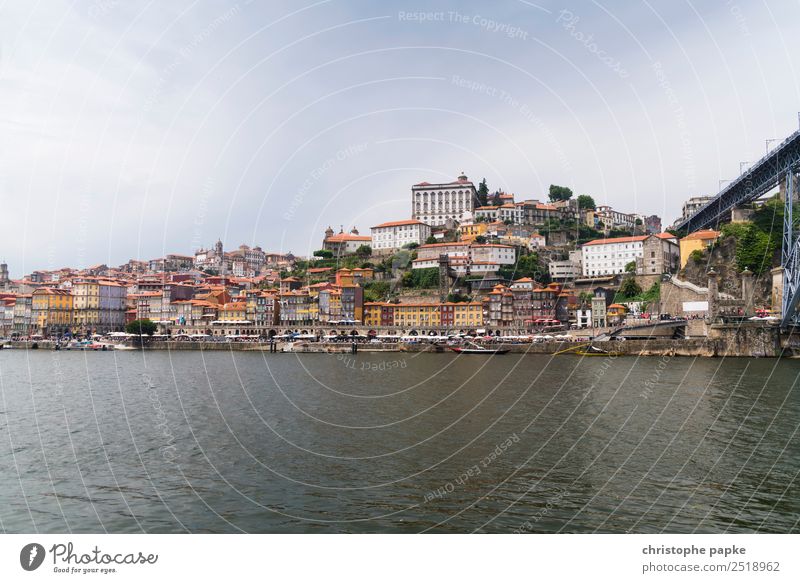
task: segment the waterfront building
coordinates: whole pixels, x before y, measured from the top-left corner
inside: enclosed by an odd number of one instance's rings
[[[679,240],[680,256],[680,267],[684,268],[692,252],[697,251],[703,251],[712,245],[721,235],[720,231],[710,230],[699,230]]]
[[[34,290],[32,297],[32,319],[36,331],[43,336],[56,335],[61,335],[71,330],[73,315],[73,297],[69,291],[65,289],[45,287]]]
[[[623,274],[629,263],[643,260],[645,241],[651,239],[648,244],[648,256],[642,268],[648,273],[658,273],[654,269],[662,269],[661,273],[668,272],[678,262],[679,254],[676,237],[668,233],[661,233],[657,235],[611,238],[594,240],[586,243],[582,246],[582,264],[583,276],[599,276],[619,274]],[[666,241],[665,245],[661,245],[654,240]],[[652,265],[649,261],[656,261]]]
[[[8,296],[6,297],[0,297],[0,338],[6,338],[11,336],[14,328],[14,311],[16,303],[16,296]]]
[[[424,182],[413,185],[411,190],[412,204],[412,218],[432,226],[444,225],[449,221],[461,221],[466,213],[472,213],[477,197],[477,192],[473,183],[463,173],[453,182],[435,184]]]
[[[485,324],[491,326],[509,326],[513,323],[514,317],[514,295],[508,288],[502,285],[497,285],[488,295],[485,301],[484,311]]]
[[[281,292],[279,298],[280,307],[279,310],[279,320],[282,325],[305,325],[312,324],[318,320],[319,311],[318,304],[310,295],[308,289],[296,289],[292,291]]]
[[[552,283],[544,287],[538,287],[532,290],[531,309],[531,318],[533,325],[544,325],[550,323],[555,320],[557,315],[556,310],[558,298],[562,290],[562,286],[557,283]]]
[[[21,336],[27,336],[31,334],[32,314],[32,294],[17,294],[15,301],[13,316],[13,334]]]
[[[642,247],[642,256],[636,259],[637,268],[635,272],[639,275],[655,275],[667,273],[675,273],[679,267],[680,255],[678,242],[677,238],[668,233],[656,235],[647,236],[643,242]]]
[[[71,289],[73,297],[73,325],[75,329],[84,332],[105,333],[113,331],[120,331],[124,328],[127,290],[124,286],[116,282],[91,278],[73,279]]]
[[[426,328],[439,326],[441,321],[441,314],[440,303],[423,303],[419,304],[393,304],[393,315],[394,325],[403,328],[427,327]]]
[[[422,245],[431,234],[431,226],[418,220],[412,219],[382,223],[371,228],[372,250],[377,254],[392,253],[410,244]]]

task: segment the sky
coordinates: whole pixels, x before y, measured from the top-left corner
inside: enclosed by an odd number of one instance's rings
[[[410,185],[423,181],[448,183],[462,173],[524,199],[546,200],[549,184],[564,185],[623,211],[658,215],[671,224],[687,197],[717,193],[721,181],[737,177],[741,164],[763,156],[767,139],[783,138],[798,128],[800,105],[800,52],[791,49],[800,17],[800,3],[651,1],[639,2],[423,1],[120,1],[0,0],[0,255],[15,278],[39,269],[122,263],[211,246],[219,237],[227,248],[257,244],[270,251],[307,255],[320,247],[325,227],[368,230],[377,223],[411,217]]]

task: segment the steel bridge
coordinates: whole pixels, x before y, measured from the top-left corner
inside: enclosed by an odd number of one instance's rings
[[[706,228],[716,228],[720,222],[726,222],[734,208],[762,197],[777,186],[784,185],[785,199],[782,249],[783,285],[782,326],[794,326],[797,322],[797,307],[800,302],[800,234],[797,229],[797,217],[793,217],[793,203],[796,197],[795,192],[800,186],[797,175],[800,170],[800,129],[792,134],[749,168],[746,172],[731,182],[711,200],[690,217],[675,225],[676,229],[689,233]]]

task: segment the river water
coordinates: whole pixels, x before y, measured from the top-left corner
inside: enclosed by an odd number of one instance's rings
[[[0,350],[0,528],[7,532],[649,532],[798,532],[800,516],[800,392],[796,386],[800,361],[779,360],[546,356],[377,353],[348,355],[229,352],[68,352]]]

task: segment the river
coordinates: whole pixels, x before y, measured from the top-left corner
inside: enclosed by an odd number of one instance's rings
[[[228,352],[69,352],[5,350],[0,351],[0,528],[6,532],[603,532],[798,532],[800,516],[800,392],[797,388],[800,360],[546,356],[373,353],[347,355]]]

